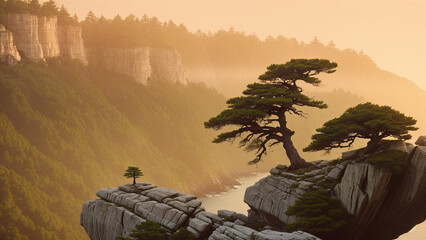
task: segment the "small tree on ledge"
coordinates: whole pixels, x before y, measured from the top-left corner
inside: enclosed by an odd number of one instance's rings
[[[139,177],[144,175],[143,174],[141,170],[137,167],[135,167],[129,166],[127,170],[125,172],[123,176],[127,178],[133,178],[133,185],[136,184],[136,178],[141,178]]]
[[[381,139],[388,137],[393,137],[402,140],[408,140],[412,136],[407,132],[419,129],[413,126],[417,123],[414,118],[406,116],[402,113],[393,109],[388,106],[381,106],[367,102],[369,103],[360,104],[345,111],[342,115],[327,122],[320,128],[316,130],[318,133],[312,136],[312,141],[309,146],[303,149],[305,151],[315,151],[324,150],[328,152],[334,148],[341,148],[350,147],[354,142],[356,138],[370,139],[362,154],[368,153],[375,150]]]

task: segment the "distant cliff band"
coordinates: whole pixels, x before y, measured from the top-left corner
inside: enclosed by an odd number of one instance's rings
[[[89,49],[85,47],[82,35],[82,30],[81,26],[73,24],[59,24],[56,16],[38,16],[26,13],[8,13],[5,18],[4,25],[0,25],[0,61],[4,63],[13,64],[20,61],[21,57],[20,53],[30,60],[35,61],[42,61],[47,58],[62,57],[66,57],[79,60],[86,65],[89,63],[100,66],[112,71],[123,74],[132,78],[139,83],[147,84],[148,79],[154,76],[159,79],[175,82],[178,81],[185,82],[185,77],[180,54],[176,50],[144,47],[138,48],[105,48]]]

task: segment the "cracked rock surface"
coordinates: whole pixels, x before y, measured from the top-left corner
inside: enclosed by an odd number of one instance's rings
[[[99,190],[96,195],[100,198],[84,203],[81,214],[81,223],[91,240],[115,240],[118,236],[127,237],[134,230],[136,225],[147,220],[153,221],[158,223],[170,233],[172,233],[183,227],[192,232],[197,239],[222,240],[232,239],[241,240],[271,240],[276,239],[319,240],[319,238],[304,232],[287,233],[261,229],[256,230],[248,226],[248,217],[242,214],[226,210],[219,210],[217,214],[207,212],[201,205],[203,204],[194,196],[181,193],[171,189],[157,187],[147,183],[138,183],[134,185],[130,184],[121,186],[117,188],[107,188]]]
[[[402,141],[393,143],[389,149],[404,151],[408,153],[404,160],[408,163],[408,167],[399,175],[385,167],[367,163],[362,159],[355,157],[361,150],[353,150],[342,154],[340,163],[325,161],[319,161],[311,162],[316,166],[302,173],[288,172],[282,164],[271,170],[271,175],[262,179],[246,190],[244,200],[250,207],[249,217],[255,217],[265,224],[280,228],[299,220],[293,216],[287,216],[284,212],[308,191],[325,187],[319,183],[326,181],[332,182],[334,186],[330,189],[333,196],[340,200],[341,204],[353,217],[340,239],[395,239],[426,219],[426,147],[422,146],[425,136],[416,141],[419,146],[403,143]]]

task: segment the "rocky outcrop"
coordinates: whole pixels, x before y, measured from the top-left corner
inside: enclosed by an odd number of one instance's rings
[[[141,83],[146,84],[152,73],[152,69],[150,63],[150,50],[147,46],[146,48],[139,48],[125,49],[111,48],[103,50],[102,58],[104,67],[113,71],[119,73],[129,76],[136,81]]]
[[[426,146],[426,136],[420,136],[416,142],[415,144],[419,145],[420,146]]]
[[[168,80],[174,82],[178,81],[184,83],[185,81],[185,77],[182,65],[181,55],[176,50],[155,48],[150,48],[150,52],[149,56],[150,64],[153,70],[153,73],[160,79]]]
[[[36,61],[43,59],[43,49],[40,43],[38,33],[38,28],[39,26],[38,21],[38,17],[34,15],[23,13],[8,13],[6,17],[6,23],[5,21],[6,28],[13,32],[15,42],[17,49],[21,51],[27,58],[31,60]]]
[[[12,32],[6,30],[5,26],[0,24],[0,62],[3,63],[13,64],[21,60],[20,54],[19,53],[14,43],[13,35]]]
[[[82,28],[77,25],[58,25],[58,36],[61,55],[73,59],[81,60],[80,61],[85,64],[88,64],[84,43],[82,36]]]
[[[25,13],[8,13],[6,17],[5,25],[13,34],[16,47],[20,51],[29,59],[33,61],[38,61],[53,57],[66,56],[74,59],[78,59],[87,64],[87,62],[83,40],[81,36],[81,26],[67,25],[59,26],[58,21],[56,16],[38,16]]]
[[[367,163],[362,159],[356,158],[356,151],[344,154],[340,163],[324,161],[313,162],[315,167],[303,173],[288,173],[285,166],[280,165],[271,170],[271,175],[261,180],[246,190],[244,200],[251,208],[251,215],[261,219],[265,223],[278,227],[283,227],[298,220],[297,218],[287,216],[286,211],[291,206],[307,191],[326,187],[320,183],[327,181],[333,182],[331,190],[333,196],[340,200],[341,204],[353,218],[340,236],[343,239],[393,239],[406,232],[426,219],[426,147],[422,146],[413,147],[409,144],[405,145],[400,142],[390,145],[391,149],[395,149],[410,152],[405,159],[409,164],[402,174],[397,174],[385,167]]]
[[[38,39],[40,44],[42,48],[43,58],[49,58],[56,57],[60,56],[60,51],[58,35],[58,24],[56,16],[38,16]]]
[[[123,74],[130,77],[136,81],[146,85],[149,78],[153,77],[162,80],[185,83],[185,77],[180,54],[175,50],[143,47],[141,48],[117,48],[95,49],[87,49],[89,62],[94,65],[102,66],[103,67],[114,72]]]
[[[147,84],[149,78],[155,76],[155,79],[159,79],[174,82],[186,82],[180,54],[176,50],[144,47],[136,48],[117,48],[95,49],[86,49],[82,37],[82,28],[78,25],[68,25],[58,24],[57,16],[40,16],[24,13],[7,13],[5,20],[5,25],[10,32],[6,31],[1,31],[1,61],[14,61],[9,55],[13,56],[16,61],[20,61],[20,57],[16,50],[20,51],[29,59],[33,61],[39,61],[48,58],[63,56],[73,59],[77,59],[86,64],[90,63],[94,65],[98,65],[114,72],[123,74],[132,78],[136,81],[145,84]],[[13,47],[13,41],[15,42],[16,48]]]
[[[222,240],[230,240],[234,239],[239,240],[288,240],[292,239],[303,240],[319,240],[319,238],[307,233],[298,231],[291,233],[279,232],[266,229],[260,229],[256,230],[250,227],[250,223],[247,216],[234,212],[225,210],[221,210],[216,214],[205,211],[200,202],[195,196],[180,193],[171,189],[159,188],[148,183],[138,183],[134,185],[129,184],[115,188],[109,188],[98,190],[97,195],[100,199],[93,200],[84,204],[81,213],[81,223],[91,240],[115,240],[118,236],[127,237],[134,230],[136,225],[147,220],[153,221],[158,223],[170,233],[175,231],[180,228],[185,228],[194,234],[197,239]]]

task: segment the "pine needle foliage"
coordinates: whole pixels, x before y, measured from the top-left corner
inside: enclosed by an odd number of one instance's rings
[[[398,174],[402,173],[407,166],[408,166],[408,162],[404,161],[404,159],[407,155],[407,153],[402,151],[396,150],[387,150],[389,151],[382,152],[374,155],[366,160],[367,163],[375,164],[390,169],[393,173]]]
[[[249,151],[255,150],[257,155],[249,164],[257,164],[267,152],[267,147],[271,147],[278,144],[282,144],[291,163],[291,169],[299,169],[310,165],[299,155],[292,142],[291,137],[295,133],[287,127],[287,122],[286,115],[291,114],[300,116],[304,116],[304,112],[298,107],[313,107],[321,109],[328,107],[322,101],[318,101],[303,94],[303,89],[299,86],[299,82],[302,82],[317,86],[322,82],[315,76],[321,73],[333,73],[338,64],[324,59],[294,59],[284,64],[276,64],[270,65],[265,73],[259,76],[260,83],[249,84],[243,92],[244,96],[232,98],[227,101],[228,108],[215,117],[205,122],[205,127],[217,130],[229,125],[237,126],[238,129],[219,134],[212,142],[219,143],[226,141],[233,141],[238,138],[241,138],[239,145]]]
[[[301,219],[286,226],[285,230],[289,232],[297,231],[301,230],[302,231],[308,232],[323,239],[334,239],[343,228],[350,220],[350,216],[343,207],[342,208],[338,199],[332,197],[329,190],[323,189],[316,190],[310,191],[304,194],[301,199],[297,200],[293,206],[289,207],[286,213],[289,216],[296,216],[301,217]]]
[[[180,229],[171,235],[170,238],[172,240],[194,240],[196,239],[194,235],[188,230],[185,228],[180,228]]]
[[[378,143],[384,138],[389,137],[393,137],[400,140],[408,140],[412,136],[407,132],[419,129],[414,126],[417,122],[413,117],[406,116],[402,113],[387,106],[381,106],[367,102],[348,109],[339,117],[324,123],[323,127],[316,129],[318,133],[312,136],[312,141],[308,147],[304,148],[304,151],[317,151],[322,150],[329,151],[334,148],[341,148],[350,147],[354,142],[356,138],[370,139],[364,153],[370,152],[376,148]]]
[[[196,240],[195,236],[191,232],[184,228],[180,228],[179,230],[174,233],[170,235],[159,223],[152,221],[148,220],[135,226],[135,230],[134,230],[129,234],[131,238],[127,238],[119,237],[116,239],[123,240]]]
[[[167,233],[165,229],[161,227],[161,225],[155,222],[151,221],[146,221],[135,226],[135,230],[131,232],[133,233],[128,234],[133,238],[126,238],[120,237],[116,239],[125,240],[133,240],[131,239],[138,240],[168,240]]]
[[[133,184],[136,184],[136,178],[141,178],[139,177],[144,175],[143,174],[141,170],[137,167],[129,166],[127,170],[125,172],[123,176],[127,178],[133,178]]]

